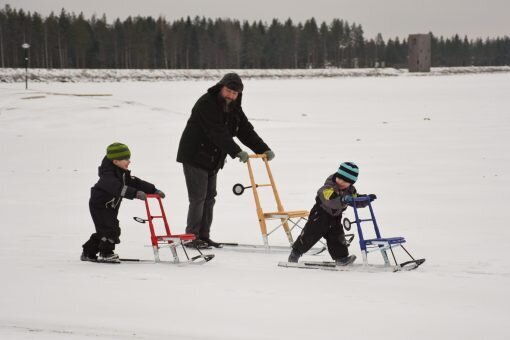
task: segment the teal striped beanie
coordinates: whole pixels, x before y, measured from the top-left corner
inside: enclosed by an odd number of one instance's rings
[[[354,184],[356,181],[358,177],[359,173],[359,169],[357,165],[351,162],[346,162],[342,163],[337,171],[338,177],[349,183]]]
[[[116,142],[111,144],[107,147],[107,150],[106,157],[111,160],[121,160],[130,159],[131,153],[127,145],[120,143]]]

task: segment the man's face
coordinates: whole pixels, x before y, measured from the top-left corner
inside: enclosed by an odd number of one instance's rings
[[[226,86],[223,86],[220,92],[221,97],[225,100],[227,104],[229,104],[237,99],[237,98],[239,94],[238,92],[230,89]]]

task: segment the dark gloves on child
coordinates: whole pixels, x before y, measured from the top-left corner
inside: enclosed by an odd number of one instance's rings
[[[246,163],[248,161],[249,157],[248,153],[244,151],[240,151],[236,156],[236,158],[239,158],[239,161],[243,163]]]
[[[368,196],[370,200],[370,202],[374,201],[377,197],[375,194],[369,194]]]
[[[157,189],[155,190],[155,194],[159,195],[161,198],[165,198],[166,195],[161,190]]]
[[[147,196],[145,192],[141,191],[137,191],[136,194],[136,198],[142,200],[144,200],[144,202],[147,198]]]
[[[353,197],[350,195],[347,195],[343,196],[341,200],[342,200],[342,202],[349,204],[351,204],[353,201]]]
[[[270,161],[275,158],[275,154],[272,150],[268,150],[264,152],[264,155],[266,155],[267,160]]]

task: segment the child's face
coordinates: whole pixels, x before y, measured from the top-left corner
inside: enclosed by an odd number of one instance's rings
[[[129,166],[130,162],[129,158],[124,160],[113,160],[113,164],[125,170],[127,170]]]
[[[338,177],[336,177],[336,183],[342,191],[343,190],[344,190],[351,186],[351,183],[345,181]]]

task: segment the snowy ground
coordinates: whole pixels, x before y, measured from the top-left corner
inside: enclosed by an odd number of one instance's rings
[[[357,190],[378,195],[374,208],[383,233],[388,236],[405,236],[414,255],[428,259],[417,271],[402,273],[332,272],[280,268],[275,265],[288,254],[259,254],[216,251],[216,259],[200,267],[145,264],[105,265],[79,262],[81,246],[93,229],[87,206],[89,189],[97,180],[97,168],[107,144],[119,140],[132,148],[132,173],[153,182],[168,194],[164,203],[174,231],[183,232],[188,205],[181,165],[174,161],[179,139],[193,103],[214,81],[82,83],[34,83],[27,92],[22,83],[0,84],[0,214],[2,218],[0,233],[0,339],[9,339],[345,339],[510,339],[507,323],[510,315],[510,267],[504,241],[510,237],[508,199],[510,180],[510,114],[510,73],[472,75],[335,78],[272,80],[246,80],[244,108],[259,133],[277,154],[271,166],[285,207],[291,210],[311,209],[317,189],[341,161],[355,161],[361,169]],[[233,183],[249,184],[246,166],[230,160],[220,175],[213,235],[214,240],[247,243],[262,243],[251,192],[237,198],[231,192]],[[147,229],[131,219],[145,214],[141,201],[124,201],[120,215],[123,233],[118,251],[122,257],[152,258]],[[82,97],[62,94],[112,94],[100,97]],[[284,236],[277,234],[273,244],[284,244]],[[350,250],[359,257],[359,248],[355,243]],[[370,260],[380,261],[375,253]]]

